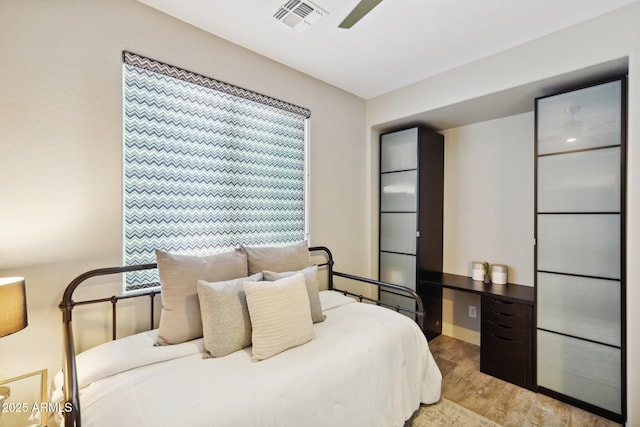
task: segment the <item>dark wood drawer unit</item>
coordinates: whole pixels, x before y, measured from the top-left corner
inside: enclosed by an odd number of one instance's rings
[[[486,284],[480,281],[474,281],[471,277],[452,274],[420,271],[417,291],[425,302],[425,307],[428,313],[432,308],[426,302],[440,305],[432,309],[431,320],[440,327],[442,314],[441,297],[434,297],[427,292],[434,290],[441,292],[443,288],[480,295],[481,299],[481,371],[488,374],[532,390],[536,388],[534,381],[533,309],[534,305],[534,287],[516,284]]]
[[[480,371],[528,389],[534,389],[533,372],[533,305],[516,302],[494,296],[487,296],[483,295],[481,299],[481,350]]]

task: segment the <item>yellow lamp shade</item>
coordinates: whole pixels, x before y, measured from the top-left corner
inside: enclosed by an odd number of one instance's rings
[[[0,338],[25,328],[28,324],[27,319],[26,296],[25,282],[23,277],[11,277],[9,278],[0,278]]]

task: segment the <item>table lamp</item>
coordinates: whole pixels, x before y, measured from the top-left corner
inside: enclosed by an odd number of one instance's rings
[[[25,279],[21,277],[11,277],[9,278],[0,278],[0,338],[17,332],[25,328],[28,325],[27,318]],[[5,386],[0,386],[0,404],[10,396],[10,389]]]

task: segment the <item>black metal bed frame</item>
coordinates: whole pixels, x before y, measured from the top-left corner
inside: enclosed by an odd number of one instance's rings
[[[154,304],[155,298],[160,292],[157,288],[134,293],[89,300],[75,301],[72,295],[78,287],[88,279],[99,276],[119,274],[128,272],[146,270],[157,268],[157,263],[103,268],[88,271],[74,278],[66,288],[59,306],[62,312],[63,328],[63,342],[65,358],[64,363],[64,390],[65,408],[71,403],[71,410],[64,413],[65,427],[81,426],[79,394],[74,337],[72,321],[72,310],[78,306],[109,302],[112,304],[112,340],[116,340],[117,318],[117,303],[121,300],[143,297],[149,297],[151,310],[149,330],[154,329]],[[345,273],[338,272],[333,270],[334,261],[331,251],[323,246],[314,246],[309,248],[309,252],[323,252],[327,262],[317,263],[318,267],[326,267],[328,272],[328,289],[340,292],[346,295],[356,297],[360,302],[366,301],[398,311],[414,315],[420,329],[424,331],[424,306],[422,300],[415,291],[407,287],[383,282]],[[405,292],[415,299],[417,310],[406,309],[398,305],[393,305],[371,298],[334,287],[334,277],[340,277],[398,291]]]

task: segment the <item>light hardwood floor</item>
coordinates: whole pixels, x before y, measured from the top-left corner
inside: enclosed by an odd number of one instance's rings
[[[431,351],[443,375],[442,396],[476,413],[504,426],[542,426],[547,427],[608,426],[620,426],[618,424],[551,398],[514,385],[480,372],[480,350],[478,346],[446,336],[439,336],[429,343]]]

